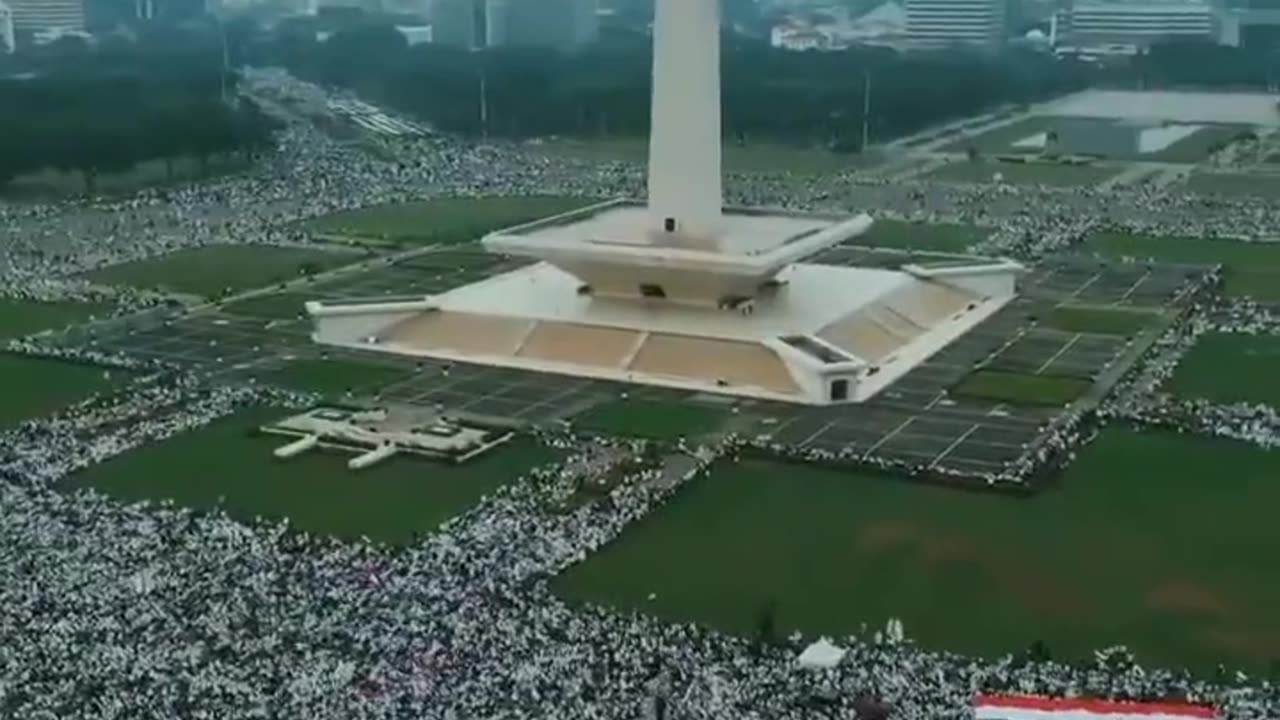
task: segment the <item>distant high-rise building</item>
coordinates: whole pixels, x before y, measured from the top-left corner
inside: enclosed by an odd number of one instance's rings
[[[907,28],[907,41],[913,47],[925,49],[961,45],[995,47],[1002,43],[1006,36],[1006,0],[906,0]]]
[[[46,34],[53,32],[82,32],[85,27],[85,15],[82,0],[7,0],[12,13],[13,25],[16,31]]]
[[[8,5],[0,0],[0,52],[11,53],[16,49],[15,32],[12,10]]]
[[[1074,0],[1063,13],[1059,31],[1064,41],[1059,45],[1078,51],[1113,54],[1133,54],[1163,40],[1217,40],[1217,14],[1209,2],[1202,0]]]
[[[570,49],[596,42],[599,30],[596,0],[436,0],[432,13],[435,42],[471,48],[506,46],[525,46]]]
[[[486,0],[436,0],[431,11],[432,34],[435,42],[470,49],[487,46]]]
[[[506,22],[507,31],[504,40],[506,44],[572,49],[593,43],[598,39],[599,29],[598,9],[596,0],[506,0],[508,16]]]
[[[1209,3],[1198,0],[1144,0],[1140,1],[1094,0],[1076,0],[1066,14],[1066,35],[1070,45],[1077,47],[1125,46],[1137,51],[1161,40],[1180,39],[1212,40],[1215,36],[1215,11]]]
[[[1280,0],[1227,0],[1225,4],[1217,8],[1217,25],[1218,41],[1223,44],[1256,48],[1273,48],[1280,47]]]
[[[509,6],[510,0],[485,0],[485,44],[489,46],[499,46],[505,44],[507,40],[507,29],[510,16]]]

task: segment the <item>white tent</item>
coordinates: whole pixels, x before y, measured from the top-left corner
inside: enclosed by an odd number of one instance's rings
[[[820,669],[835,667],[847,653],[846,649],[834,645],[829,639],[824,637],[809,645],[799,656],[797,662],[802,667]]]

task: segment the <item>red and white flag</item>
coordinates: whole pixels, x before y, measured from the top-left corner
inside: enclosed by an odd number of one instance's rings
[[[978,695],[975,699],[975,720],[1216,720],[1219,716],[1216,710],[1210,706],[1176,702],[1127,702],[1077,698],[1072,699],[1014,695]]]

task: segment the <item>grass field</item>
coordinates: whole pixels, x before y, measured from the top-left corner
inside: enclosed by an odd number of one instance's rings
[[[768,143],[743,144],[725,143],[722,150],[722,160],[725,171],[733,173],[761,173],[785,171],[802,174],[824,174],[844,172],[874,166],[881,158],[873,152],[866,156],[836,153],[823,149]],[[540,146],[549,154],[595,161],[621,161],[641,163],[647,162],[648,140],[640,138],[623,138],[608,140],[579,140],[565,139],[541,142]]]
[[[1209,157],[1215,150],[1228,143],[1248,129],[1247,126],[1227,125],[1206,126],[1158,151],[1133,158],[1154,162],[1181,163],[1197,163]]]
[[[1035,148],[1015,148],[1014,143],[1046,131],[1052,121],[1050,117],[1035,116],[1025,118],[978,134],[972,137],[959,139],[942,147],[945,152],[967,153],[969,147],[975,147],[979,152],[990,154],[1035,153],[1039,150]]]
[[[347,454],[309,453],[287,460],[274,459],[272,449],[288,442],[285,438],[259,435],[254,432],[261,424],[281,417],[280,409],[255,409],[158,443],[149,444],[72,477],[73,485],[90,485],[125,501],[168,498],[188,507],[207,508],[220,504],[235,517],[288,517],[294,529],[346,538],[366,537],[391,544],[404,544],[472,506],[484,494],[520,476],[527,468],[551,460],[550,451],[522,438],[462,466],[446,465],[419,458],[397,457],[357,473],[346,469]]]
[[[227,291],[239,291],[258,288],[298,278],[305,272],[317,272],[360,260],[362,255],[343,252],[331,252],[301,248],[259,245],[214,245],[180,251],[159,257],[113,265],[90,272],[86,277],[99,284],[133,286],[215,298]]]
[[[985,161],[973,162],[961,161],[946,164],[926,174],[925,179],[954,182],[981,183],[995,182],[996,174],[1000,175],[1003,183],[1018,185],[1040,185],[1062,187],[1096,184],[1118,174],[1117,168],[1086,165],[1072,165],[1048,163],[1006,163]]]
[[[53,360],[0,353],[0,429],[25,420],[43,416],[88,397],[96,392],[109,389],[122,376],[118,370],[109,378],[102,368]]]
[[[410,373],[403,368],[349,360],[329,359],[310,359],[305,358],[290,361],[278,369],[258,374],[257,379],[297,390],[315,392],[327,395],[342,395],[349,391],[355,394],[373,392],[393,381],[406,378]]]
[[[967,376],[950,391],[952,395],[973,397],[1019,405],[1044,406],[1064,406],[1085,393],[1092,384],[1088,380],[1050,375],[1036,375],[990,370],[979,370]]]
[[[240,316],[267,319],[294,319],[305,315],[305,302],[319,296],[298,292],[285,292],[260,295],[229,303],[222,308],[225,312]]]
[[[479,198],[444,198],[379,206],[329,215],[311,221],[308,226],[314,232],[358,238],[369,238],[401,244],[457,244],[478,240],[486,233],[506,227],[547,217],[591,204],[599,200],[588,198],[553,196],[495,196]]]
[[[1187,179],[1187,188],[1198,193],[1234,196],[1246,195],[1264,197],[1280,197],[1280,175],[1245,174],[1241,173],[1218,173],[1196,172]]]
[[[1227,403],[1240,401],[1261,402],[1280,409],[1280,337],[1237,334],[1207,334],[1198,338],[1194,347],[1183,358],[1166,388],[1176,396],[1194,399],[1201,398]]]
[[[1089,239],[1086,247],[1102,255],[1115,258],[1126,257],[1176,263],[1203,264],[1223,264],[1226,269],[1225,279],[1227,294],[1235,296],[1251,296],[1261,300],[1280,300],[1280,243],[1253,243],[1236,241],[1198,238],[1161,238],[1123,233],[1103,233]]]
[[[684,437],[690,438],[715,431],[724,422],[727,413],[724,408],[688,403],[647,400],[617,400],[594,407],[573,419],[574,427],[613,435],[669,439]]]
[[[106,313],[110,308],[100,305],[65,302],[31,302],[0,299],[0,340],[24,336],[49,329],[56,329],[87,320],[96,313]]]
[[[1157,151],[1146,153],[1119,153],[1108,157],[1115,160],[1139,160],[1151,162],[1184,163],[1196,163],[1205,159],[1218,147],[1228,142],[1248,128],[1230,124],[1205,126]],[[1055,123],[1055,118],[1048,116],[1036,116],[1022,119],[977,135],[968,139],[961,139],[944,146],[944,152],[965,153],[971,146],[984,154],[1038,154],[1043,148],[1031,147],[1017,147],[1013,143],[1047,132]],[[1112,121],[1098,119],[1098,132],[1106,132],[1106,126],[1113,125]],[[1083,118],[1074,118],[1069,121],[1075,123],[1083,122]]]
[[[1118,335],[1130,336],[1136,334],[1152,324],[1158,317],[1154,312],[1121,308],[1102,308],[1082,306],[1064,306],[1054,307],[1041,318],[1041,322],[1049,327],[1069,332]]]
[[[251,166],[242,157],[213,158],[206,169],[196,159],[188,157],[175,158],[172,164],[173,176],[163,160],[152,160],[141,163],[125,172],[102,174],[96,180],[95,195],[112,195],[136,192],[144,188],[179,184],[235,174],[246,170]],[[4,187],[4,194],[26,197],[57,197],[83,194],[86,189],[83,176],[80,172],[67,172],[48,169],[19,177]]]
[[[854,244],[872,246],[946,252],[962,252],[968,247],[985,239],[988,233],[985,229],[975,226],[950,223],[918,223],[892,219],[877,219],[867,233],[855,239]]]
[[[878,630],[890,616],[901,618],[908,634],[929,647],[985,655],[1019,651],[1041,639],[1057,657],[1086,658],[1091,650],[1124,642],[1146,663],[1209,669],[1217,660],[1260,669],[1280,653],[1280,576],[1274,563],[1280,540],[1273,527],[1273,508],[1280,499],[1280,454],[1202,438],[1111,429],[1081,454],[1058,488],[1031,499],[986,495],[807,467],[754,461],[721,465],[608,546],[556,580],[561,595],[684,621],[697,621],[748,636],[762,607],[776,601],[779,635],[798,628],[811,635],[856,633],[864,624]]]

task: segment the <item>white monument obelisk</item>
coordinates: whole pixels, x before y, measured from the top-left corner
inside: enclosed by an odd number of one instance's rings
[[[720,45],[719,0],[656,0],[653,34],[653,83],[648,185],[651,235],[655,243],[715,249],[722,212]]]

